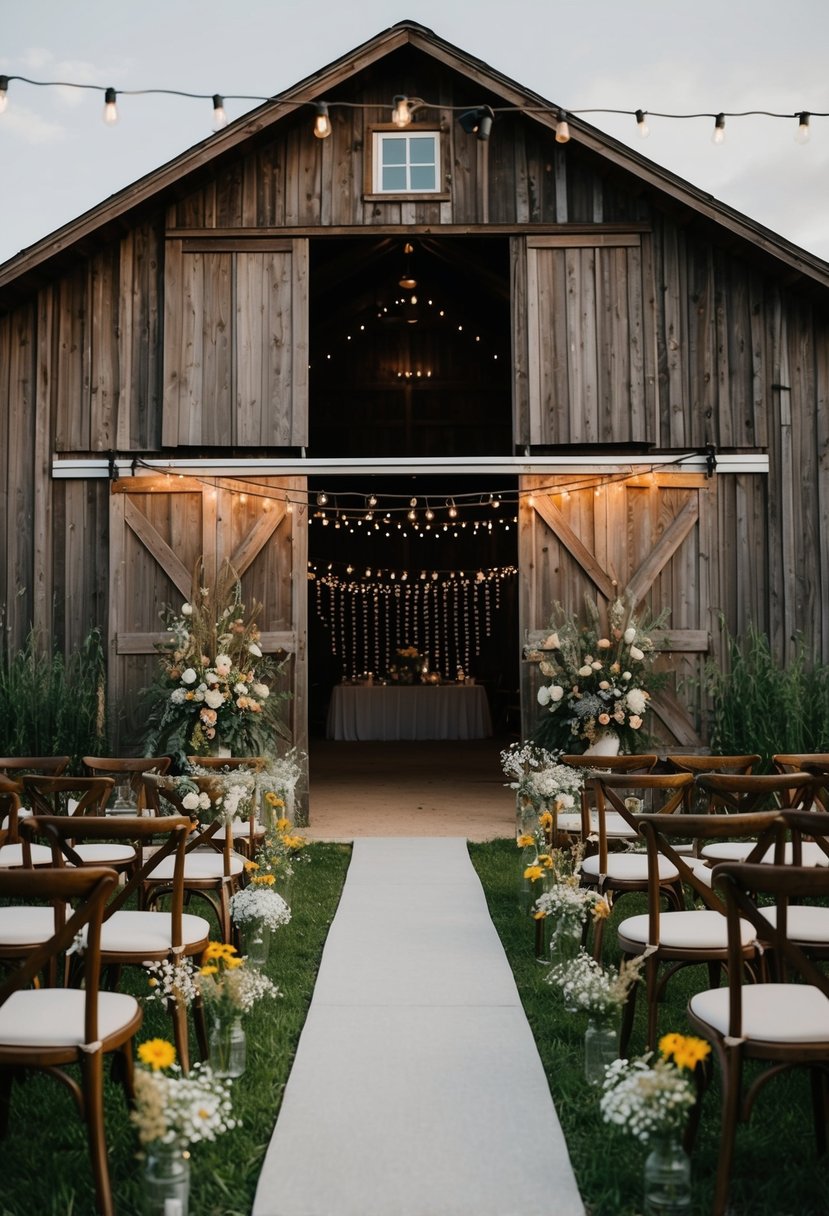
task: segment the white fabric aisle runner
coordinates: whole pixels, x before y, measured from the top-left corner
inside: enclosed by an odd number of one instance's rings
[[[327,939],[314,995],[255,1197],[252,1216],[583,1216],[584,1210],[538,1053],[464,839],[357,838],[342,899]]]

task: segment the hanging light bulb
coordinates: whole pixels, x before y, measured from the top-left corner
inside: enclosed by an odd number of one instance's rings
[[[448,510],[448,514],[450,518],[456,518],[458,514],[458,511],[453,499],[451,498],[447,500]]]
[[[795,136],[795,140],[800,144],[804,144],[809,141],[810,131],[810,112],[802,111],[798,116],[798,127]]]
[[[396,95],[393,100],[392,123],[399,128],[404,128],[411,124],[412,117],[412,113],[409,99],[404,95]]]
[[[105,124],[112,125],[118,121],[118,116],[116,104],[117,94],[115,88],[109,87],[105,89],[105,103],[102,117]]]
[[[417,514],[415,509],[410,509],[407,515],[407,518],[414,523],[417,519]]]
[[[369,507],[373,508],[377,506],[378,499],[376,495],[373,493],[368,496],[368,503]]]
[[[557,115],[557,122],[555,136],[556,142],[562,143],[566,143],[571,139],[568,123],[566,119],[565,110],[559,109]]]
[[[214,94],[212,99],[213,103],[213,127],[214,131],[218,131],[226,127],[228,122],[227,116],[224,107],[224,100],[221,94]]]
[[[406,259],[404,265],[404,269],[398,284],[401,289],[409,291],[417,287],[417,282],[411,272],[409,260],[410,255],[414,252],[414,246],[409,242],[405,242],[403,251]]]
[[[318,506],[325,506],[328,501],[328,496],[324,491],[320,491],[317,495],[316,501]]]
[[[7,107],[8,95],[8,89],[9,79],[7,75],[0,75],[0,114],[4,113]]]
[[[638,108],[635,113],[635,117],[638,129],[641,137],[644,138],[648,137],[650,130],[646,117],[646,112]]]
[[[413,496],[410,500],[410,507],[415,508],[417,505],[417,498]]]
[[[315,108],[315,119],[313,131],[315,137],[319,139],[324,139],[331,135],[332,129],[329,114],[328,106],[326,102],[317,102]]]
[[[723,113],[720,113],[716,116],[714,130],[712,136],[712,142],[719,145],[723,143],[725,138],[725,117]]]
[[[425,517],[427,521],[432,521],[434,518],[434,514],[433,510],[429,506],[427,501],[427,507],[425,513]]]

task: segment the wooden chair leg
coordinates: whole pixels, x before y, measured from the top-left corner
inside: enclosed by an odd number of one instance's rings
[[[85,1113],[96,1196],[96,1211],[102,1216],[115,1216],[108,1170],[103,1105],[103,1053],[99,1050],[83,1053],[82,1064]]]
[[[742,1076],[742,1061],[740,1047],[723,1049],[722,1086],[722,1116],[720,1134],[720,1149],[712,1216],[725,1216],[727,1204],[740,1104]]]
[[[620,1056],[626,1059],[628,1046],[632,1033],[634,1024],[638,984],[633,984],[630,988],[622,1010],[622,1015],[620,1033]]]
[[[0,1069],[0,1138],[4,1138],[8,1133],[10,1113],[11,1092],[15,1071],[11,1068],[7,1067]]]
[[[204,1005],[200,997],[197,996],[192,1005],[195,1031],[200,1056],[202,1061],[207,1061],[209,1058],[209,1046],[206,1019]]]
[[[709,989],[715,989],[720,986],[721,968],[720,962],[715,960],[709,960],[707,964],[709,985]]]
[[[658,1012],[658,1005],[659,965],[657,959],[652,956],[646,959],[645,970],[647,1001],[647,1033],[646,1050],[655,1050],[657,1034]]]
[[[168,1007],[172,1018],[174,1042],[182,1072],[187,1076],[190,1067],[187,1014],[186,1007],[183,1002],[172,996],[168,1002]]]
[[[827,1150],[827,1102],[829,1098],[829,1077],[824,1069],[820,1067],[810,1068],[810,1081],[817,1156],[823,1156]]]

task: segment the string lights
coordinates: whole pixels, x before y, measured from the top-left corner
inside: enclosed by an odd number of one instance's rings
[[[829,117],[829,112],[817,112],[802,108],[790,113],[759,109],[741,111],[711,111],[690,113],[647,110],[640,107],[628,108],[582,107],[565,109],[558,106],[492,106],[485,104],[468,104],[452,106],[398,93],[391,102],[391,122],[401,130],[409,127],[417,113],[423,110],[458,112],[462,129],[486,141],[498,116],[511,113],[546,114],[555,119],[555,140],[563,145],[571,139],[570,118],[586,115],[619,115],[632,117],[643,139],[650,133],[650,119],[656,118],[671,121],[708,119],[714,121],[713,139],[717,143],[723,143],[726,119],[760,117],[796,122],[795,140],[800,143],[808,142],[812,117]],[[325,140],[333,131],[329,110],[341,108],[376,110],[378,121],[388,120],[389,106],[377,102],[367,103],[339,101],[333,102],[322,99],[295,101],[274,95],[200,93],[168,88],[147,88],[125,89],[80,82],[37,80],[17,74],[0,74],[0,116],[7,110],[10,84],[17,83],[43,88],[79,89],[96,91],[104,95],[104,121],[108,124],[116,124],[118,117],[116,98],[163,95],[211,102],[213,131],[220,131],[228,124],[224,101],[264,103],[271,101],[298,108],[309,107],[314,110],[313,135]]]

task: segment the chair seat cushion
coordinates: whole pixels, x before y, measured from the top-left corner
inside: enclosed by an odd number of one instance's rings
[[[84,1031],[84,1015],[86,995],[82,990],[43,988],[14,992],[0,1008],[0,1045],[23,1047],[55,1047],[78,1046],[86,1042]],[[105,1039],[126,1029],[135,1017],[140,1008],[135,998],[122,993],[100,992],[98,998],[98,1031],[100,1039]]]
[[[24,865],[22,844],[8,844],[0,847],[0,868],[18,868]],[[32,844],[31,849],[32,864],[36,866],[50,865],[52,861],[51,849],[47,846]]]
[[[40,944],[54,935],[55,929],[55,914],[52,906],[12,906],[0,908],[0,946],[17,947]],[[67,908],[67,916],[71,915],[71,908]]]
[[[742,986],[743,1015],[741,1033],[744,1037],[764,1042],[783,1043],[810,1042],[829,1042],[829,999],[814,986],[799,984],[756,984]],[[702,991],[691,998],[689,1007],[693,1014],[724,1036],[729,1033],[729,988]]]
[[[701,855],[715,861],[743,861],[756,845],[756,841],[722,841],[704,846],[701,850]],[[829,858],[818,845],[809,840],[802,843],[802,865],[807,866],[829,866]],[[784,864],[792,864],[792,846],[787,842],[784,852]],[[771,846],[762,857],[762,862],[771,864],[774,860],[774,851]]]
[[[222,854],[213,850],[205,851],[194,850],[185,856],[184,879],[220,879],[224,873],[224,859]],[[171,856],[163,859],[147,878],[151,881],[171,881],[174,873],[175,858]],[[244,859],[237,854],[231,854],[229,872],[234,876],[241,874],[244,868]]]
[[[725,916],[713,909],[660,912],[659,925],[659,944],[669,948],[682,948],[706,950],[725,950],[727,946],[727,922]],[[649,944],[649,918],[647,914],[641,914],[626,919],[619,924],[618,931],[619,937],[644,946]],[[741,918],[741,939],[744,946],[751,944],[756,938],[755,930],[749,921]]]
[[[168,950],[172,947],[171,926],[171,914],[167,912],[142,911],[122,909],[115,913],[103,924],[101,932],[101,949],[103,954],[146,953],[148,957]],[[194,946],[210,937],[210,923],[202,916],[186,913],[182,917],[182,939],[185,946]]]
[[[99,865],[120,864],[134,861],[136,857],[135,849],[131,846],[104,842],[94,843],[78,844],[74,846],[75,853],[86,863]]]
[[[613,853],[608,855],[606,873],[608,877],[626,881],[646,881],[648,876],[648,859],[645,853]],[[658,871],[660,880],[671,881],[679,876],[677,869],[667,858],[660,857],[658,861]],[[599,878],[599,855],[595,854],[584,859],[581,872],[587,877],[595,879]]]
[[[581,812],[559,812],[556,817],[556,826],[559,831],[571,833],[581,832],[582,824]]]
[[[710,888],[712,885],[712,878],[713,872],[711,867],[704,858],[691,856],[686,856],[682,858],[685,863],[698,879]]]
[[[821,906],[790,905],[787,914],[787,937],[793,941],[814,944],[829,944],[829,908]],[[774,926],[777,922],[777,907],[765,907],[760,909],[761,914]]]
[[[234,838],[243,837],[250,837],[250,822],[247,820],[234,819],[231,824],[231,834]],[[226,825],[223,824],[214,835],[212,839],[218,841],[224,841],[226,832]],[[264,837],[264,829],[258,824],[254,824],[254,838],[257,839]]]

